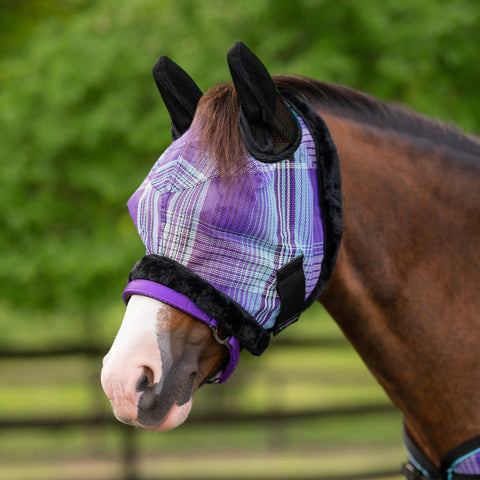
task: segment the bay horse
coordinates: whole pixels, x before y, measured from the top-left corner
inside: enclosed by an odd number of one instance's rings
[[[405,442],[409,458],[402,472],[410,479],[480,479],[480,334],[480,194],[480,143],[477,138],[400,106],[388,104],[358,91],[297,76],[270,76],[263,63],[240,41],[227,54],[233,83],[220,84],[204,94],[184,71],[165,56],[154,66],[154,77],[171,117],[173,142],[127,204],[148,254],[133,267],[124,296],[127,307],[124,320],[103,365],[101,382],[119,421],[150,430],[167,430],[182,424],[191,409],[193,393],[204,383],[225,381],[235,368],[241,348],[258,355],[266,349],[270,337],[297,320],[300,313],[315,301],[321,301],[405,419]]]

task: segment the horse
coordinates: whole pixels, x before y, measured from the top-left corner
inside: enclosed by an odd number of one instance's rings
[[[401,472],[409,479],[480,479],[480,376],[479,359],[480,261],[480,141],[457,128],[349,88],[294,75],[270,75],[261,61],[240,41],[226,55],[233,82],[217,85],[203,94],[188,74],[165,56],[154,66],[154,77],[171,118],[173,141],[127,205],[148,252],[132,269],[124,296],[127,306],[122,325],[103,364],[101,382],[119,421],[149,430],[169,430],[183,423],[191,410],[193,393],[204,383],[223,382],[232,374],[242,348],[258,356],[267,348],[269,339],[297,320],[301,312],[317,301],[325,307],[404,418],[404,439],[409,459]]]

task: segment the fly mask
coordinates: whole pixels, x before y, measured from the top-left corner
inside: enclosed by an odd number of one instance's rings
[[[243,43],[238,42],[228,54],[228,62],[239,103],[238,127],[248,154],[244,167],[222,179],[215,161],[201,146],[195,126],[194,115],[202,94],[192,79],[168,58],[162,56],[154,68],[154,77],[171,117],[173,142],[158,160],[144,181],[128,202],[128,208],[146,249],[146,256],[133,267],[124,294],[125,303],[132,294],[148,295],[171,305],[216,328],[221,326],[229,335],[230,362],[218,379],[223,382],[234,371],[241,346],[258,356],[267,348],[271,331],[276,334],[298,319],[300,313],[313,303],[326,285],[334,266],[342,231],[340,175],[336,150],[325,123],[316,112],[290,92],[279,92],[264,65]]]

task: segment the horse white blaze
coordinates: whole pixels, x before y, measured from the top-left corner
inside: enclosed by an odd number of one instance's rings
[[[167,351],[169,345],[167,325],[162,320],[162,309],[171,308],[161,302],[152,298],[133,294],[128,304],[121,327],[109,352],[105,357],[101,377],[102,386],[107,396],[110,400],[116,417],[121,421],[143,427],[136,421],[138,413],[138,401],[142,393],[137,391],[138,382],[146,376],[150,386],[161,381],[162,373],[162,355],[167,357],[171,356],[169,351],[161,352],[159,347],[158,336],[162,335],[162,346],[167,346]],[[162,430],[171,429],[183,422],[187,417],[191,407],[191,401],[180,407],[174,406],[161,424],[149,429]]]

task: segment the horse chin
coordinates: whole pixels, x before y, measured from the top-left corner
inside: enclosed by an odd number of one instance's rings
[[[193,398],[190,398],[190,400],[180,406],[176,404],[172,406],[172,407],[164,419],[158,424],[154,426],[143,426],[137,423],[137,426],[145,430],[152,431],[166,431],[171,430],[177,427],[183,423],[187,418],[189,414],[192,407]]]

